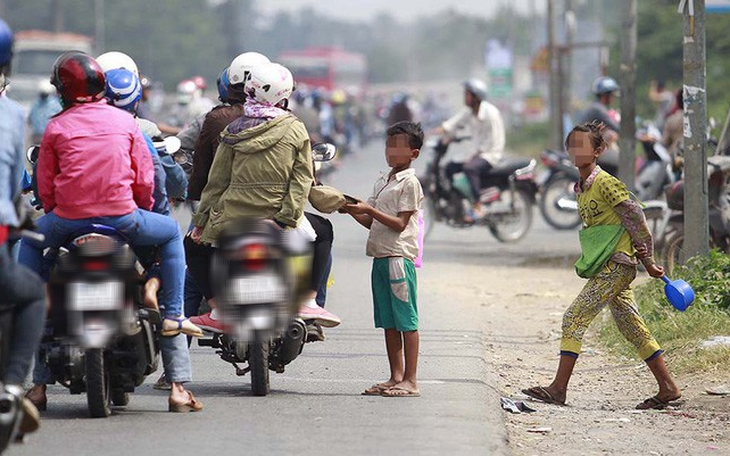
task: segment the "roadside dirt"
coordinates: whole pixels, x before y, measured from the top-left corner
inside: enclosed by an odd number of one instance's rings
[[[730,383],[730,368],[725,378],[705,376],[677,376],[683,395],[681,406],[665,411],[635,411],[635,405],[656,392],[653,378],[643,362],[612,357],[597,347],[596,335],[589,331],[568,392],[567,406],[563,407],[534,402],[526,402],[538,412],[527,414],[513,414],[502,410],[508,432],[510,449],[514,455],[730,455],[730,396],[708,396],[704,388]],[[472,302],[476,317],[483,318],[487,361],[498,379],[497,390],[504,396],[523,401],[522,388],[549,384],[557,366],[562,314],[584,284],[566,264],[552,264],[548,260],[530,266],[505,266],[465,265],[450,277],[444,277],[444,271],[439,271],[442,285],[428,285],[435,292],[446,292]],[[550,428],[542,433],[529,432],[537,428]],[[611,318],[605,311],[598,318]],[[494,404],[495,411],[501,408],[499,404]],[[671,352],[668,356],[671,371]]]

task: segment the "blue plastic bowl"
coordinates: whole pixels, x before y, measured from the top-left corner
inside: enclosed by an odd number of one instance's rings
[[[693,302],[695,298],[694,292],[690,285],[685,280],[678,280],[670,281],[665,275],[661,278],[665,283],[664,291],[667,298],[672,305],[679,311],[685,311]]]

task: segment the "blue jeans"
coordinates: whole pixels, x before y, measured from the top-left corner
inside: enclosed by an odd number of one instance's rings
[[[45,293],[43,284],[40,278],[29,270],[12,260],[7,244],[0,246],[0,294],[3,307],[10,306],[13,315],[12,320],[12,336],[7,360],[2,360],[5,370],[5,376],[0,380],[10,384],[23,384],[28,373],[33,356],[37,349],[42,336],[45,318]]]
[[[45,235],[45,239],[42,243],[28,239],[22,239],[19,257],[19,262],[37,273],[41,273],[43,265],[43,249],[48,248],[57,249],[66,243],[72,234],[92,224],[102,224],[115,228],[130,241],[133,246],[159,246],[161,250],[161,277],[163,286],[160,292],[161,298],[160,306],[164,306],[164,314],[166,318],[176,318],[182,315],[183,295],[185,276],[185,258],[181,234],[177,222],[170,217],[139,209],[125,216],[101,217],[73,220],[60,218],[52,212],[46,214],[37,220],[37,231]]]

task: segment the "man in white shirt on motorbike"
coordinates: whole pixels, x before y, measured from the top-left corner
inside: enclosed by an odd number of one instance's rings
[[[485,210],[480,200],[481,180],[503,157],[505,142],[505,129],[502,117],[497,107],[487,101],[487,86],[484,81],[477,79],[470,79],[464,83],[464,108],[451,118],[445,121],[437,131],[443,135],[442,142],[450,142],[456,135],[456,131],[467,126],[471,133],[471,137],[475,152],[470,159],[463,163],[449,163],[446,168],[446,173],[450,180],[457,172],[464,172],[468,177],[473,195],[474,207],[468,217],[473,221],[485,215]]]

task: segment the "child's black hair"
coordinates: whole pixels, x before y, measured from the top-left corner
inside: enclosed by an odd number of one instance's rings
[[[408,136],[409,147],[413,149],[421,149],[424,139],[424,133],[421,124],[408,121],[401,121],[392,125],[388,128],[386,133],[387,137],[396,136],[394,135],[404,134]]]
[[[569,144],[572,137],[576,132],[581,132],[590,133],[591,144],[594,150],[602,149],[605,150],[608,146],[603,134],[606,127],[604,123],[597,120],[580,124],[574,127],[567,136],[565,142],[566,151],[570,147]]]

